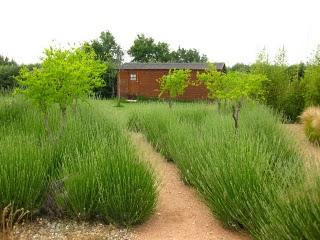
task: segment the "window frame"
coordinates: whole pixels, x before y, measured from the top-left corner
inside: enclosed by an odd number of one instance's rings
[[[135,73],[130,73],[130,81],[137,81],[137,74]],[[134,76],[134,77],[133,78],[133,76]]]

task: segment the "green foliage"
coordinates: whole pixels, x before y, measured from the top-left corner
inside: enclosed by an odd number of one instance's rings
[[[219,97],[216,92],[223,89],[223,79],[224,73],[217,71],[215,65],[210,63],[208,65],[208,70],[205,70],[207,71],[200,73],[201,72],[197,72],[197,78],[201,83],[202,81],[208,90],[208,97],[211,99],[219,99]]]
[[[19,67],[15,61],[11,60],[7,57],[0,55],[0,91],[9,91],[13,89],[17,84],[15,78],[19,73]]]
[[[251,98],[258,99],[263,97],[264,92],[262,86],[263,82],[267,80],[266,76],[259,74],[253,74],[241,72],[230,72],[228,73],[218,72],[212,64],[210,64],[208,70],[202,73],[198,73],[197,76],[198,79],[205,84],[209,92],[209,98],[214,99],[216,98],[222,100],[228,99],[231,100],[240,100],[246,98]]]
[[[238,63],[234,65],[228,70],[233,71],[242,72],[249,73],[251,71],[251,67],[252,66],[248,65],[242,63]]]
[[[15,87],[16,87],[17,83],[15,79],[15,78],[19,73],[19,66],[15,65],[0,65],[0,89],[11,90]]]
[[[47,136],[41,123],[38,112],[26,99],[1,97],[0,106],[0,164],[0,211],[11,202],[17,208],[23,208],[36,215],[43,207],[44,212],[49,211],[57,211],[68,217],[79,219],[103,219],[112,223],[126,226],[142,222],[149,217],[155,207],[157,196],[157,186],[155,177],[150,167],[145,163],[139,160],[131,143],[117,124],[115,119],[101,113],[102,109],[81,104],[77,115],[68,114],[68,121],[64,135],[60,137],[58,141]],[[49,123],[53,131],[52,135],[59,135],[59,110],[56,105],[49,110]]]
[[[133,57],[133,61],[136,62],[166,62],[170,61],[170,54],[169,47],[167,43],[161,42],[155,43],[154,39],[150,37],[147,37],[143,34],[139,35],[138,35],[133,44],[128,51],[128,54]]]
[[[119,65],[123,60],[123,56],[124,54],[120,46],[116,41],[114,37],[111,32],[107,31],[105,32],[101,32],[99,39],[96,39],[92,41],[91,45],[97,57],[100,61],[104,62],[108,65],[108,69],[105,72],[102,77],[104,81],[104,86],[95,89],[96,94],[103,97],[115,97],[116,91],[116,83],[117,69]]]
[[[170,99],[175,98],[183,94],[186,88],[188,87],[191,73],[191,70],[185,69],[173,69],[175,70],[170,70],[168,74],[163,76],[159,79],[160,87],[160,95],[158,96],[162,96],[164,93],[168,93]]]
[[[138,35],[133,44],[128,51],[128,54],[133,58],[132,62],[207,62],[207,58],[206,55],[202,55],[195,49],[191,49],[179,48],[175,51],[170,52],[169,44],[164,42],[156,42],[152,37],[147,37],[143,34]]]
[[[282,95],[280,103],[281,109],[281,111],[284,115],[290,122],[294,122],[297,121],[305,106],[305,100],[304,96],[305,92],[304,84],[301,81],[297,80],[293,80]]]
[[[3,57],[5,56],[0,55],[0,66],[17,65],[17,64],[14,60],[10,60],[8,57]]]
[[[29,98],[32,99],[44,114],[44,125],[46,126],[48,134],[50,132],[48,126],[48,110],[53,103],[59,104],[62,115],[62,129],[63,131],[66,123],[66,110],[68,106],[79,99],[83,99],[92,93],[93,89],[103,85],[103,81],[101,78],[102,73],[106,71],[106,64],[96,60],[96,56],[93,50],[88,44],[84,44],[82,47],[69,50],[56,49],[52,48],[45,49],[45,56],[40,67],[36,67],[30,70],[25,67],[21,69],[20,74],[17,78],[21,88],[17,91],[23,94]]]
[[[191,105],[178,106],[172,111],[166,111],[162,106],[153,106],[151,111],[145,110],[133,115],[135,119],[129,122],[131,126],[145,134],[150,142],[177,164],[184,180],[196,188],[212,211],[225,225],[238,229],[245,229],[250,232],[254,239],[279,239],[302,239],[316,239],[320,232],[318,226],[320,214],[320,209],[315,205],[319,202],[309,197],[309,193],[305,193],[305,188],[314,188],[313,196],[318,196],[320,189],[306,181],[303,165],[303,160],[296,149],[296,145],[291,141],[283,130],[278,117],[273,115],[272,111],[263,106],[249,103],[245,105],[241,114],[242,126],[235,136],[231,121],[227,115],[217,113],[200,105]],[[189,121],[183,120],[188,110],[190,117],[199,111],[207,113],[201,118],[188,117]]]
[[[320,103],[320,64],[318,65],[307,65],[305,73],[305,77],[303,81],[306,89],[305,94],[306,105],[308,106],[315,105],[319,105]]]
[[[207,56],[205,55],[200,55],[199,51],[195,49],[189,49],[181,48],[179,47],[176,51],[172,51],[171,54],[171,61],[174,62],[180,62],[184,63],[188,62],[207,62],[208,60]]]

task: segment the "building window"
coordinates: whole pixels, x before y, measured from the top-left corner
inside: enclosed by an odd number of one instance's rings
[[[130,80],[135,81],[137,80],[137,78],[136,74],[130,74]]]

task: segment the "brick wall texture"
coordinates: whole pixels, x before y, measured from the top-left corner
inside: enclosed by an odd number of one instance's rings
[[[152,69],[144,70],[125,70],[121,69],[118,75],[118,94],[120,92],[120,96],[126,98],[135,98],[140,96],[148,98],[157,98],[160,92],[159,87],[158,79],[169,72],[168,70],[156,70]],[[184,100],[198,100],[207,99],[208,94],[207,89],[202,85],[197,86],[188,86],[185,92],[179,99]],[[191,77],[192,81],[196,79],[197,70],[192,70]],[[138,80],[130,80],[130,74],[136,74]],[[169,98],[165,94],[160,97],[163,98]],[[201,70],[198,71],[201,72]]]

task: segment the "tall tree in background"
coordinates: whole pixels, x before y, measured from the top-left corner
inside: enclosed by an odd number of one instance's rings
[[[236,64],[232,66],[229,70],[231,71],[235,71],[240,72],[248,73],[252,70],[251,69],[250,65],[249,65],[242,63],[236,63]]]
[[[187,63],[194,62],[207,62],[207,55],[202,55],[195,49],[191,49],[179,48],[175,51],[171,52],[168,44],[164,42],[156,42],[152,37],[147,37],[143,34],[138,35],[133,44],[128,51],[128,53],[132,58],[132,62],[189,62]]]
[[[180,46],[177,50],[172,52],[171,55],[171,61],[174,62],[188,62],[186,63],[195,62],[207,62],[208,60],[206,55],[200,55],[199,51],[195,49],[190,49],[180,48]]]
[[[115,97],[116,91],[116,82],[117,70],[123,59],[124,54],[119,44],[116,42],[114,37],[111,32],[107,31],[101,33],[99,38],[92,41],[91,45],[96,54],[97,58],[105,63],[109,66],[103,76],[103,79],[105,83],[104,87],[100,88],[96,91],[98,95],[100,95],[103,97]]]
[[[313,57],[309,62],[306,68],[305,74],[304,83],[306,90],[304,95],[305,95],[306,104],[309,106],[312,105],[319,105],[320,103],[320,44],[315,52]]]
[[[17,63],[15,61],[11,60],[7,57],[0,55],[0,90],[5,90],[7,91],[13,89],[17,84],[15,78],[19,73],[19,67]]]
[[[149,37],[147,37],[143,34],[139,34],[141,35],[138,35],[130,49],[128,50],[128,54],[133,58],[132,61],[135,62],[169,62],[170,60],[170,53],[169,46],[167,43],[161,42],[156,43],[153,38]]]

